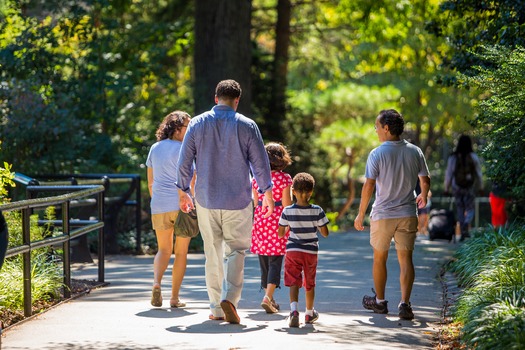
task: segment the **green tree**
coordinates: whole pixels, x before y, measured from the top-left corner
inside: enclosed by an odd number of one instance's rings
[[[494,63],[490,61],[484,63],[483,56],[476,54],[483,51],[482,46],[497,45],[512,48],[519,46],[525,46],[525,2],[517,0],[502,0],[490,1],[468,0],[445,0],[440,5],[441,15],[433,18],[427,28],[439,37],[445,37],[450,44],[451,52],[449,56],[444,59],[444,64],[467,74],[476,74],[474,67]]]
[[[327,165],[326,184],[332,188],[331,195],[340,197],[342,193],[348,193],[347,202],[352,198],[352,187],[346,188],[348,178],[355,177],[363,173],[366,156],[356,156],[353,162],[346,155],[346,149],[353,148],[350,140],[341,140],[328,149],[315,150],[316,146],[329,139],[323,129],[343,129],[341,133],[358,136],[355,122],[336,121],[360,117],[365,125],[374,119],[379,111],[371,108],[395,107],[401,111],[408,123],[405,136],[422,148],[425,153],[435,180],[434,190],[439,187],[444,162],[450,146],[457,133],[472,129],[467,120],[475,115],[472,105],[473,98],[468,91],[440,84],[440,77],[448,73],[447,68],[442,65],[444,56],[450,51],[444,38],[437,38],[427,31],[428,20],[438,14],[438,1],[362,1],[323,1],[301,6],[293,6],[291,47],[288,78],[290,110],[284,125],[287,130],[285,138],[293,151],[301,150],[296,166],[304,168]],[[363,113],[359,98],[368,99],[367,95],[361,93],[360,86],[372,95],[388,86],[397,93],[384,96],[382,107],[377,104]],[[347,94],[334,94],[329,104],[319,103],[321,95],[329,96],[333,91],[343,91]],[[344,171],[348,169],[346,163],[355,166],[354,171],[362,171],[350,176]],[[367,149],[362,151],[364,155],[370,150],[376,136],[372,134]],[[331,178],[332,174],[337,174],[338,180]],[[344,207],[336,210],[344,212]]]
[[[163,116],[174,109],[191,110],[190,69],[191,65],[192,21],[185,11],[192,11],[188,1],[175,1],[159,4],[149,1],[107,3],[92,0],[83,2],[83,6],[57,1],[20,3],[9,0],[3,14],[6,19],[0,26],[0,60],[2,85],[0,100],[2,104],[0,137],[5,141],[5,156],[19,171],[34,174],[51,173],[137,171],[137,166],[144,158],[156,127]]]
[[[479,129],[481,134],[488,138],[488,143],[483,152],[483,156],[487,164],[486,173],[492,181],[507,185],[515,198],[523,198],[525,194],[525,159],[522,154],[525,147],[525,140],[523,136],[525,132],[525,98],[522,92],[525,86],[525,48],[510,49],[501,47],[486,47],[483,52],[481,59],[492,64],[496,69],[476,67],[477,74],[470,76],[460,74],[460,81],[464,80],[470,86],[476,87],[488,93],[485,98],[480,101],[478,108],[479,114],[474,123]]]
[[[441,5],[441,14],[430,26],[436,35],[446,38],[452,45],[452,60],[443,62],[462,74],[452,76],[450,80],[459,86],[478,91],[481,100],[477,107],[478,115],[472,122],[482,136],[487,139],[487,145],[481,152],[487,164],[486,173],[492,181],[508,184],[510,190],[516,198],[522,198],[525,189],[522,171],[524,164],[521,154],[523,149],[523,112],[524,102],[520,93],[525,85],[523,78],[525,34],[525,5],[522,1],[502,0],[483,2],[467,0],[444,1]],[[523,208],[519,201],[517,206]]]

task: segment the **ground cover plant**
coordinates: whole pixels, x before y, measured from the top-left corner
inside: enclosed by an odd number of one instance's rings
[[[48,248],[41,248],[31,252],[31,291],[33,312],[44,309],[50,305],[60,301],[63,288],[63,274],[61,266],[60,253]],[[23,295],[23,262],[22,255],[17,255],[6,259],[0,273],[0,314],[4,328],[23,319],[24,300]],[[21,214],[17,211],[4,212],[9,230],[9,249],[22,244]],[[37,226],[38,214],[33,214],[30,219],[31,241],[37,241],[52,234],[52,228],[45,226]],[[53,207],[49,207],[45,214],[48,219],[54,218]]]
[[[456,275],[458,283],[464,290],[453,307],[453,320],[462,324],[461,340],[467,348],[486,349],[523,349],[525,345],[525,227],[517,225],[506,229],[497,229],[489,228],[476,234],[456,251],[454,259],[449,266],[450,271]]]

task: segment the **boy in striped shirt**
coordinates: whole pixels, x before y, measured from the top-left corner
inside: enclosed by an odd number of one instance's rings
[[[328,226],[329,222],[321,206],[309,203],[315,184],[314,178],[309,173],[298,173],[293,179],[292,192],[296,199],[296,203],[283,209],[279,222],[279,237],[284,237],[289,227],[290,233],[286,247],[284,267],[285,272],[284,277],[285,286],[290,287],[290,301],[291,310],[289,320],[289,327],[299,327],[298,297],[301,286],[305,286],[305,296],[306,308],[305,323],[310,324],[316,321],[320,315],[314,308],[316,271],[318,258],[318,241],[317,230],[325,237],[329,236]]]

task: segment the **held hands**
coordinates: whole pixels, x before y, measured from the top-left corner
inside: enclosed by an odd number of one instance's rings
[[[261,212],[264,213],[264,218],[268,217],[273,213],[275,204],[271,190],[265,192],[262,202],[262,205]]]
[[[187,193],[180,191],[179,192],[179,202],[180,208],[183,212],[188,213],[195,208],[192,197]]]

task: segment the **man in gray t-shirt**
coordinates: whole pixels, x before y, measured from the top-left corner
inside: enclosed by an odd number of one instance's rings
[[[366,181],[363,185],[359,212],[354,222],[354,227],[360,231],[364,229],[363,223],[365,214],[370,200],[375,190],[375,198],[370,215],[370,243],[373,248],[374,256],[373,266],[374,296],[364,296],[362,306],[375,312],[384,314],[388,313],[387,302],[385,298],[385,291],[387,276],[387,269],[386,265],[391,242],[394,238],[400,269],[401,301],[398,306],[400,318],[409,320],[414,318],[410,302],[410,297],[415,275],[412,257],[417,231],[418,222],[417,217],[417,208],[424,208],[427,203],[427,198],[430,187],[430,179],[427,165],[422,151],[416,146],[400,138],[404,128],[404,118],[396,111],[392,109],[381,111],[376,119],[375,126],[381,145],[370,152],[367,162],[365,174]],[[419,177],[421,185],[421,193],[416,196],[415,189]]]

